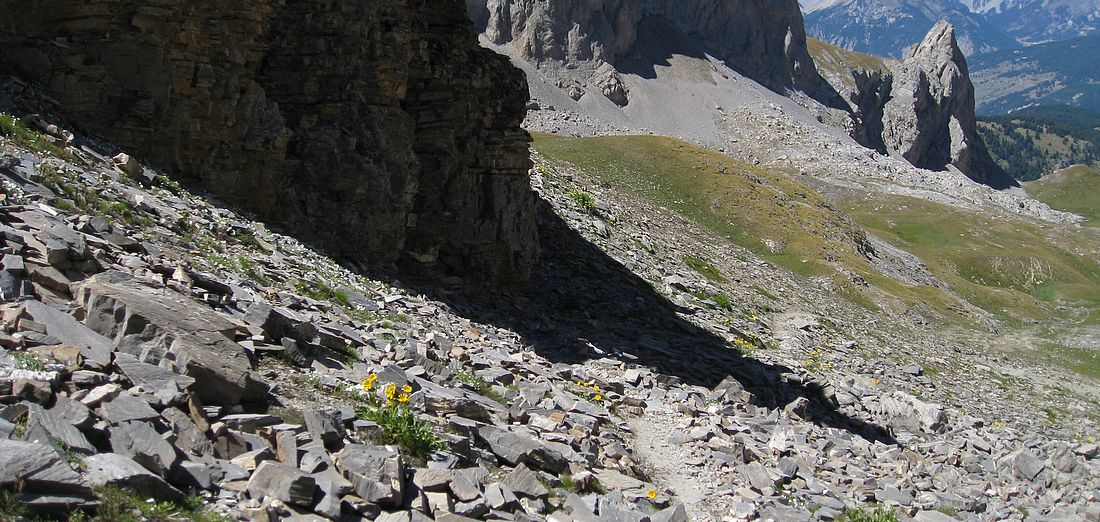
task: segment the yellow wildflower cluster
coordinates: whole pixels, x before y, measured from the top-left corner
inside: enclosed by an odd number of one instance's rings
[[[810,371],[822,371],[833,368],[833,363],[823,362],[823,358],[825,354],[824,350],[816,349],[811,349],[808,354],[805,364],[806,369]]]
[[[398,393],[399,388],[394,383],[389,383],[383,390],[384,396],[387,398],[386,407],[392,407],[395,401],[402,404],[407,403],[409,399],[409,395],[412,393],[413,389],[410,385],[406,384],[400,388],[400,393]]]
[[[755,348],[754,343],[746,339],[742,338],[739,338],[734,341],[734,348],[743,354],[750,354]]]
[[[410,394],[414,391],[408,383],[399,388],[393,382],[385,385],[382,390],[386,400],[385,407],[392,407],[395,402],[403,404],[408,402]],[[378,376],[376,373],[372,373],[360,383],[364,392],[370,392],[374,389]],[[374,398],[374,395],[368,395],[368,398]]]
[[[603,399],[603,397],[600,386],[593,381],[587,381],[587,382],[578,380],[576,384],[579,387],[583,388],[588,389],[595,393],[591,398],[596,402],[601,402]]]
[[[649,490],[646,495],[648,499],[652,500],[656,499],[658,493],[654,490]]]

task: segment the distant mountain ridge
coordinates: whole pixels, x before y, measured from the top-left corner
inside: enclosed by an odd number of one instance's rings
[[[977,89],[977,109],[980,114],[1006,114],[1026,107],[1038,105],[1067,104],[1100,112],[1100,69],[1095,58],[1100,55],[1100,32],[1086,37],[1031,46],[1020,49],[1001,51],[977,56],[970,60],[972,78]]]
[[[802,0],[801,4],[805,17],[807,34],[838,46],[878,55],[898,57],[940,19],[948,20],[956,27],[961,48],[969,56],[1044,42],[1065,40],[1095,33],[1100,27],[1100,0]]]
[[[899,58],[904,56],[906,50],[921,40],[938,21],[946,20],[955,27],[960,48],[967,56],[1001,49],[1014,48],[1020,45],[1013,37],[955,0],[807,0],[802,3],[807,35],[847,49],[883,56]]]
[[[1055,40],[1064,40],[1094,33],[1100,26],[1100,0],[961,0],[959,1],[973,12],[980,14],[995,26],[1012,35],[1025,45]]]

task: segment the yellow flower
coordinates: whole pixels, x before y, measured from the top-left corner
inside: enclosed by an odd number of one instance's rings
[[[649,490],[646,495],[650,500],[652,500],[656,498],[657,494],[658,493],[654,490]]]
[[[597,385],[596,384],[593,388],[596,392],[600,391],[600,387]]]
[[[400,403],[407,403],[409,399],[409,395],[407,393],[403,393],[397,397],[397,401]]]
[[[412,393],[413,389],[410,385],[406,384],[402,387],[402,391],[406,394]]]
[[[366,379],[362,381],[362,386],[365,391],[370,391],[373,387],[378,377],[376,373],[371,373]]]
[[[393,402],[392,401],[388,401],[385,403],[385,407],[388,408],[392,407],[393,406]]]
[[[596,394],[593,398],[594,400],[598,402],[602,400],[602,395],[600,394]]]
[[[385,396],[389,399],[393,399],[396,393],[396,385],[392,383],[385,385],[384,392]]]
[[[1096,442],[1096,438],[1091,436],[1087,438],[1086,441],[1091,444]]]
[[[578,387],[583,387],[585,386],[583,382],[578,380],[576,384],[577,384]]]

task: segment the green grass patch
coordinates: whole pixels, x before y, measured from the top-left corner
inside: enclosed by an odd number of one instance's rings
[[[319,301],[332,302],[344,307],[350,307],[350,302],[349,297],[346,292],[341,290],[332,288],[323,282],[302,280],[297,280],[294,285],[296,291],[300,293],[304,296]]]
[[[398,445],[410,455],[416,458],[424,459],[433,452],[444,448],[443,444],[435,435],[430,424],[417,418],[415,413],[409,408],[403,405],[394,405],[377,407],[364,407],[357,410],[357,415],[360,419],[374,422],[382,427],[382,433],[375,442],[383,444],[391,444]]]
[[[5,114],[0,114],[0,135],[10,139],[16,144],[38,152],[71,159],[70,155],[66,153],[49,141],[44,135],[28,128],[25,122],[11,115]]]
[[[694,256],[686,256],[684,259],[685,264],[693,270],[704,277],[711,282],[720,283],[724,283],[728,281],[726,277],[712,264],[705,260]]]
[[[575,138],[536,134],[533,147],[549,160],[568,162],[606,182],[681,214],[713,232],[799,274],[820,275],[836,273],[831,260],[859,264],[856,244],[866,240],[858,226],[816,192],[786,175],[738,161],[719,153],[676,139],[652,136],[626,136]]]
[[[846,508],[835,520],[838,522],[898,522],[898,517],[896,513],[882,505],[878,505],[873,507],[853,508]]]
[[[29,352],[18,351],[12,352],[12,356],[16,359],[16,368],[32,371],[42,371],[44,368],[44,364],[41,358],[36,354]]]
[[[916,198],[892,197],[886,200],[850,202],[847,209],[851,216],[880,237],[921,258],[933,273],[971,303],[993,314],[1011,327],[1058,316],[1057,306],[1064,305],[1094,309],[1100,308],[1100,265],[1090,256],[1079,254],[1083,250],[1097,251],[1100,247],[1100,238],[1088,230],[1075,230],[1064,227],[1043,227],[1022,219],[998,218]],[[939,310],[952,307],[952,300],[942,292],[928,287],[911,287],[908,291],[926,293],[920,300]],[[892,292],[901,292],[889,280],[870,277],[869,281]]]
[[[501,404],[506,404],[506,399],[493,389],[491,384],[469,371],[464,369],[455,370],[451,369],[457,380],[472,387],[476,393]]]
[[[1077,165],[1058,171],[1033,182],[1025,184],[1025,188],[1030,195],[1056,209],[1077,214],[1086,218],[1086,224],[1093,227],[1100,226],[1100,190],[1100,170],[1082,165]]]
[[[570,193],[570,196],[578,207],[581,210],[589,214],[595,214],[597,211],[597,200],[593,195],[585,191],[575,190]]]

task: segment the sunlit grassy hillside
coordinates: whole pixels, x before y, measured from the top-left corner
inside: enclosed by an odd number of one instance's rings
[[[1080,215],[1086,218],[1086,224],[1093,226],[1100,226],[1100,171],[1083,165],[1076,165],[1056,172],[1037,181],[1026,184],[1025,188],[1031,196],[1050,205],[1051,207]]]
[[[1007,326],[1024,326],[1082,312],[1089,317],[1100,317],[1100,296],[1100,270],[1095,253],[1100,251],[1100,238],[1088,231],[1057,228],[1003,216],[993,217],[919,199],[887,196],[870,201],[853,199],[834,204],[788,175],[739,162],[724,155],[674,139],[646,136],[574,138],[538,135],[533,147],[549,160],[573,164],[614,187],[642,196],[689,218],[717,234],[803,276],[827,276],[854,301],[869,308],[888,307],[893,310],[917,304],[938,314],[947,323],[965,323],[975,320],[962,299],[1003,320]],[[921,258],[936,277],[948,285],[949,289],[907,284],[878,273],[864,254],[867,243],[865,230]],[[851,284],[853,273],[869,283],[869,288]]]

